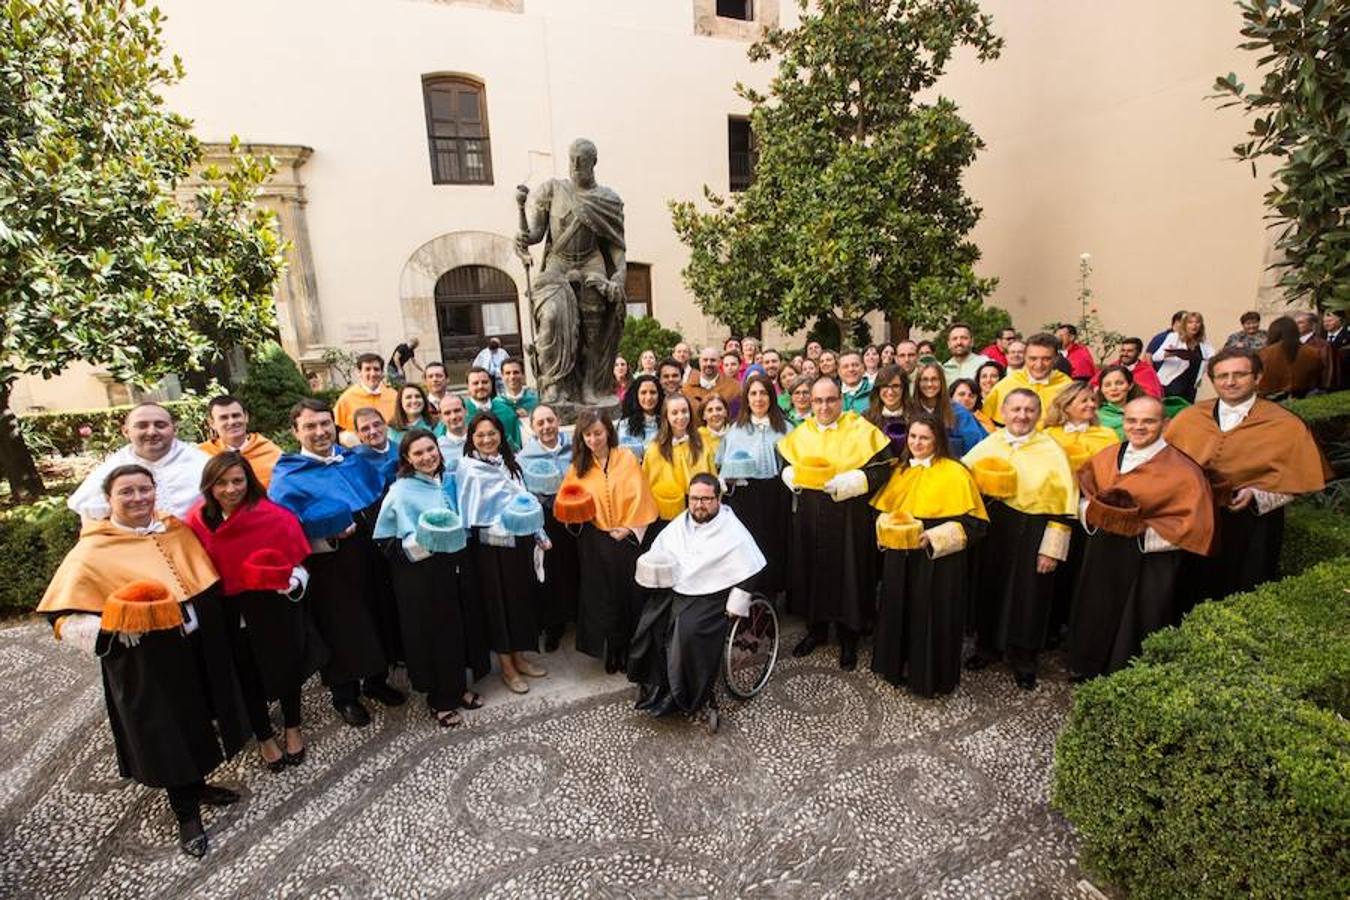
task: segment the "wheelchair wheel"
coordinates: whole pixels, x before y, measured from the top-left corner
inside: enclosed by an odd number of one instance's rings
[[[772,605],[763,597],[757,595],[751,602],[747,616],[736,618],[731,626],[724,655],[724,681],[729,692],[738,699],[748,700],[761,691],[769,680],[777,658],[779,646],[779,626],[777,614]]]

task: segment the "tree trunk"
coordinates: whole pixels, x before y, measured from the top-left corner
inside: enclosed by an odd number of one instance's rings
[[[903,317],[887,317],[887,324],[888,331],[887,340],[893,344],[909,339],[911,326],[909,322]]]
[[[31,453],[18,428],[17,418],[9,405],[12,381],[0,382],[0,466],[10,485],[12,498],[17,501],[37,498],[44,492],[44,486]]]

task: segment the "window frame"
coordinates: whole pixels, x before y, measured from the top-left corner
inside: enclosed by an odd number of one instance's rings
[[[713,5],[714,12],[717,17],[736,21],[755,22],[755,5],[754,0],[737,0],[744,5],[745,12],[745,16],[731,15],[727,15],[720,11],[721,4],[721,0],[714,0]]]
[[[426,140],[433,185],[480,186],[494,186],[490,121],[486,97],[486,84],[480,79],[462,74],[445,73],[422,76],[422,87]],[[433,118],[432,107],[432,94],[436,89],[450,86],[472,88],[477,97],[481,123],[481,136],[474,138],[462,137],[457,135],[453,138],[440,137],[434,133],[434,123],[438,121],[454,121],[458,132],[460,120],[438,120]],[[436,141],[456,141],[457,166],[462,176],[467,169],[462,142],[466,140],[478,140],[482,146],[483,178],[475,180],[463,178],[455,179],[444,177],[437,163],[438,150]]]
[[[645,305],[645,318],[653,318],[652,264],[634,262],[627,262],[627,272],[625,282],[625,291],[633,277],[639,272],[645,273],[646,297],[634,298],[630,295],[626,296],[625,307],[625,316],[632,315],[628,307],[639,303]]]
[[[754,181],[758,158],[757,145],[750,118],[743,115],[727,115],[728,192],[735,193],[744,192]],[[731,130],[738,123],[744,123],[748,137],[748,150],[744,152],[747,158],[749,171],[748,175],[742,180],[738,180],[733,162],[733,154],[741,153],[732,149]]]

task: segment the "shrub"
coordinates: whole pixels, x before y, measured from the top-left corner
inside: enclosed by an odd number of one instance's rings
[[[1320,562],[1350,554],[1350,518],[1338,510],[1320,506],[1306,500],[1291,504],[1288,508],[1281,558],[1281,573],[1288,575],[1298,575]]]
[[[289,430],[289,411],[297,401],[312,395],[307,380],[295,362],[275,343],[268,343],[250,361],[246,379],[237,389],[236,393],[249,410],[251,431],[269,433],[284,429]]]
[[[121,405],[98,409],[35,413],[19,417],[20,428],[28,445],[36,452],[58,455],[70,455],[83,452],[105,455],[127,444],[119,429],[131,405]],[[201,398],[191,397],[162,403],[176,418],[179,438],[190,443],[205,440],[205,401]],[[86,439],[79,432],[86,425],[90,433]]]
[[[1167,629],[1147,639],[1141,659],[1124,671],[1082,685],[1057,748],[1052,802],[1070,818],[1082,838],[1086,867],[1137,897],[1341,897],[1350,894],[1350,722],[1350,606],[1344,592],[1350,580],[1350,559],[1340,558],[1244,595],[1200,605],[1179,628]]]
[[[670,356],[675,345],[683,340],[679,332],[663,327],[659,321],[652,317],[636,318],[629,316],[626,320],[623,333],[619,345],[618,353],[629,363],[630,373],[637,370],[638,358],[641,352],[648,349],[654,351],[659,361]]]
[[[35,503],[0,513],[0,569],[6,576],[0,580],[0,614],[29,613],[37,605],[58,565],[77,539],[79,530],[79,517],[65,507],[65,497],[47,497]]]
[[[1350,451],[1350,391],[1340,391],[1334,393],[1287,401],[1283,404],[1307,423],[1321,447],[1341,475],[1347,475],[1347,462],[1345,458]]]

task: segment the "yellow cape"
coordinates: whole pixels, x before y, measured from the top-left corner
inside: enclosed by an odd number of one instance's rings
[[[1070,461],[1071,467],[1075,472],[1100,451],[1111,445],[1118,444],[1120,440],[1113,429],[1100,425],[1094,425],[1082,432],[1067,432],[1063,426],[1052,426],[1045,429],[1045,433],[1058,443]]]
[[[282,452],[274,442],[260,434],[250,433],[238,451],[249,463],[255,475],[265,490],[270,486],[272,472]],[[234,449],[225,444],[219,438],[197,444],[200,449],[212,456]]]
[[[889,480],[870,502],[879,511],[892,513],[904,512],[917,519],[940,518],[968,515],[987,520],[987,512],[972,475],[961,463],[951,459],[936,459],[930,467],[902,465],[893,472]]]
[[[715,449],[705,441],[698,459],[692,458],[689,442],[672,446],[672,460],[666,460],[655,441],[646,446],[641,467],[654,496],[668,495],[672,497],[679,495],[678,510],[671,506],[671,515],[661,518],[672,518],[685,508],[690,480],[697,473],[717,474],[713,454]]]
[[[815,457],[829,460],[837,474],[862,468],[870,459],[890,443],[884,433],[856,413],[844,412],[837,421],[838,428],[822,430],[814,418],[807,419],[778,441],[777,449],[790,464],[796,465],[803,459]]]
[[[982,406],[983,411],[999,426],[1003,426],[1001,407],[1003,402],[1011,391],[1019,388],[1030,390],[1038,396],[1041,402],[1041,415],[1038,421],[1038,429],[1055,396],[1074,380],[1058,370],[1052,370],[1046,384],[1037,384],[1032,382],[1024,369],[1011,372],[996,384],[984,400]]]
[[[1077,516],[1078,488],[1065,453],[1055,441],[1042,432],[1033,432],[1025,444],[1015,449],[1004,439],[1005,431],[1001,430],[989,436],[964,456],[961,462],[969,468],[980,459],[997,458],[1009,463],[1016,471],[1017,481],[1016,493],[1006,504],[1023,513]]]

